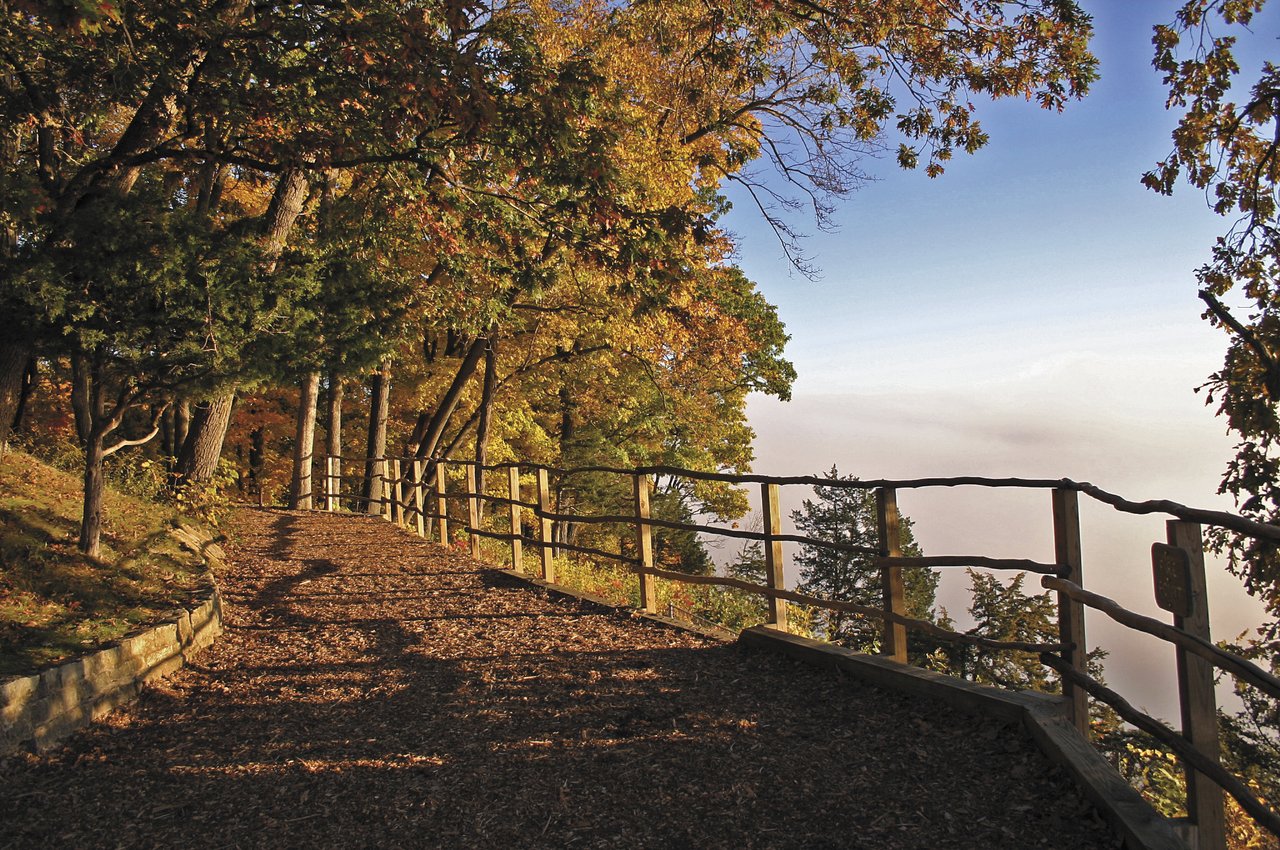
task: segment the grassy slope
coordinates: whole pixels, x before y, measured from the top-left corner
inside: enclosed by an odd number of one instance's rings
[[[81,506],[81,484],[76,476],[54,469],[21,452],[10,451],[0,463],[0,677],[30,672],[88,651],[164,619],[174,608],[189,604],[204,587],[200,560],[183,551],[163,532],[171,526],[175,514],[159,505],[107,491],[102,559],[94,561],[76,552]]]

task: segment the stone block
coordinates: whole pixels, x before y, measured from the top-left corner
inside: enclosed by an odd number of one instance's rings
[[[0,684],[0,728],[15,723],[27,710],[29,703],[36,698],[40,677],[36,675],[29,675],[12,678]]]
[[[185,646],[190,642],[193,634],[193,630],[192,621],[190,613],[184,610],[179,610],[175,623],[177,630],[177,639],[180,645]]]
[[[137,697],[141,682],[164,676],[182,667],[185,658],[212,642],[223,631],[220,595],[215,586],[206,600],[191,611],[176,610],[172,621],[132,636],[92,654],[30,676],[16,677],[0,682],[0,755],[28,750],[44,752],[56,746],[66,735]],[[222,554],[215,545],[209,550]],[[205,534],[201,546],[210,539]]]

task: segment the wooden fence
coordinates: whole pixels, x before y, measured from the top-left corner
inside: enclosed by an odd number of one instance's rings
[[[768,625],[786,628],[788,602],[863,615],[881,621],[882,655],[907,663],[907,631],[988,649],[1037,653],[1042,663],[1059,673],[1067,716],[1082,734],[1089,736],[1088,697],[1110,705],[1122,719],[1168,746],[1185,764],[1188,820],[1199,850],[1225,849],[1224,789],[1264,828],[1280,837],[1280,817],[1220,762],[1214,671],[1220,669],[1275,698],[1280,698],[1280,679],[1250,661],[1213,644],[1210,635],[1201,525],[1206,524],[1280,542],[1280,526],[1261,524],[1228,513],[1190,508],[1168,501],[1131,502],[1086,483],[1063,480],[960,478],[849,481],[808,476],[786,477],[708,473],[669,467],[555,469],[537,465],[499,464],[482,468],[503,475],[505,496],[478,491],[479,466],[473,461],[428,461],[416,458],[360,459],[360,474],[371,495],[343,494],[340,458],[325,456],[317,505],[334,512],[344,502],[447,544],[451,541],[449,502],[465,502],[464,532],[472,555],[479,558],[484,537],[509,545],[512,569],[522,570],[524,546],[537,549],[537,577],[556,582],[554,552],[570,551],[623,563],[639,576],[641,609],[657,613],[656,579],[733,588],[761,595],[768,601]],[[961,486],[1049,491],[1056,556],[1052,563],[969,555],[906,557],[901,554],[897,491]],[[973,567],[1039,573],[1043,587],[1058,594],[1058,643],[1044,644],[994,640],[952,631],[907,615],[904,597],[904,569]],[[1167,513],[1167,542],[1152,545],[1157,604],[1172,614],[1172,625],[1132,611],[1086,589],[1082,573],[1079,498],[1081,494],[1130,514]],[[1174,644],[1182,727],[1178,731],[1139,710],[1089,675],[1086,662],[1085,609],[1092,608],[1126,627]],[[880,545],[868,548],[782,533],[779,488],[790,485],[874,491]],[[766,527],[760,532],[659,519],[650,515],[651,479],[657,475],[758,487]],[[870,556],[880,569],[883,602],[879,607],[816,597],[784,588],[784,542]],[[762,585],[730,577],[693,575],[655,568],[652,541],[653,528],[668,528],[761,542],[767,582]],[[625,514],[588,515],[555,511],[550,478],[562,481],[588,473],[625,477],[630,483],[633,510]],[[555,522],[627,525],[634,541],[633,553],[613,552],[552,540]],[[495,505],[502,531],[483,529],[481,504]],[[521,469],[532,473],[534,500],[523,498]],[[449,473],[461,469],[462,490],[448,491]],[[525,509],[534,517],[534,534],[525,536],[521,526]],[[310,494],[299,507],[311,508]]]

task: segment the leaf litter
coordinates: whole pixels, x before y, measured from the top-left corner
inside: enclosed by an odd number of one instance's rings
[[[223,587],[227,633],[189,666],[49,754],[0,760],[0,847],[181,846],[231,848],[295,846],[833,848],[1116,848],[1120,843],[1063,773],[1046,761],[1016,726],[989,733],[991,721],[871,687],[770,653],[751,651],[535,587],[372,518],[246,509],[236,516]]]

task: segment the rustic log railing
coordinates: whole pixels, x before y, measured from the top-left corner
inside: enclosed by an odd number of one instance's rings
[[[478,491],[479,466],[473,461],[376,458],[368,467],[374,470],[367,496],[343,494],[340,458],[326,457],[317,503],[334,512],[343,504],[387,519],[447,545],[451,543],[449,502],[464,502],[466,520],[461,527],[472,556],[480,557],[482,538],[507,543],[512,570],[522,571],[525,545],[538,550],[537,576],[550,583],[556,580],[554,554],[567,551],[624,563],[639,577],[641,610],[657,611],[656,579],[737,589],[766,597],[770,627],[786,629],[788,602],[879,619],[884,656],[906,663],[908,630],[989,650],[1030,652],[1059,674],[1066,715],[1082,734],[1089,736],[1088,697],[1107,703],[1124,720],[1165,744],[1183,761],[1186,771],[1188,825],[1200,850],[1225,850],[1224,789],[1263,827],[1280,837],[1280,815],[1253,794],[1246,784],[1221,766],[1213,669],[1220,669],[1273,697],[1280,698],[1280,679],[1250,661],[1216,646],[1210,639],[1201,523],[1280,542],[1280,526],[1254,522],[1226,512],[1192,508],[1168,501],[1132,502],[1089,484],[1067,480],[963,477],[904,480],[843,480],[809,476],[783,477],[702,472],[662,466],[621,469],[601,466],[564,469],[507,463],[483,466],[483,472],[505,472],[505,496]],[[1051,491],[1055,563],[970,555],[902,557],[896,491],[961,486]],[[1059,642],[1050,644],[995,640],[956,632],[907,615],[903,592],[903,569],[973,567],[1038,573],[1043,587],[1058,594]],[[1083,586],[1078,498],[1080,494],[1129,514],[1167,513],[1167,543],[1153,546],[1153,561],[1160,546],[1173,555],[1173,572],[1157,570],[1157,598],[1165,581],[1163,608],[1173,612],[1173,625],[1131,611]],[[1119,624],[1175,645],[1182,730],[1176,730],[1140,711],[1087,673],[1084,609],[1095,609]],[[873,491],[876,499],[879,545],[872,549],[781,532],[780,487],[789,485]],[[650,514],[651,479],[658,475],[759,486],[765,529],[759,532],[658,519]],[[880,570],[883,602],[880,607],[817,597],[784,588],[783,543],[794,543],[874,557]],[[767,582],[763,585],[725,576],[691,575],[654,566],[652,529],[663,528],[762,542]],[[554,474],[561,482],[590,472],[629,478],[634,508],[630,513],[587,515],[554,510],[550,480]],[[552,539],[555,522],[631,527],[635,551],[614,552]],[[499,532],[482,527],[483,505],[494,506],[505,520]],[[535,500],[522,499],[521,469],[533,473]],[[449,476],[461,470],[462,491],[449,492]],[[525,536],[522,512],[532,512],[534,534]]]

